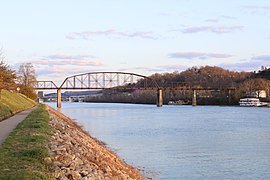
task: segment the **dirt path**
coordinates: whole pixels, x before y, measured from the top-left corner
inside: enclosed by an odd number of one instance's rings
[[[2,144],[11,132],[15,129],[17,125],[27,117],[36,107],[29,109],[21,112],[5,120],[0,122],[0,145]]]

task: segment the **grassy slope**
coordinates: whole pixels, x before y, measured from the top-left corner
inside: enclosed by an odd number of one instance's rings
[[[0,107],[0,120],[11,115],[16,112],[21,111],[28,108],[32,107],[36,104],[33,100],[29,99],[23,95],[18,93],[12,93],[6,90],[2,90],[1,92]]]
[[[47,149],[50,134],[52,130],[48,123],[49,121],[49,115],[45,108],[45,105],[41,105],[39,108],[34,111],[22,122],[15,129],[4,143],[0,147],[0,179],[49,179],[48,174],[50,170],[44,163],[43,159],[50,156]]]

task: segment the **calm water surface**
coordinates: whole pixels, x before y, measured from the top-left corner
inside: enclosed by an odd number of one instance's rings
[[[110,104],[82,103],[63,103],[62,112],[74,119],[95,137],[105,142],[111,149],[115,151],[128,163],[139,167],[145,171],[148,176],[151,176],[155,179],[270,179],[270,108],[252,108],[230,107],[207,106],[203,107],[179,106],[164,106],[160,108],[150,105]],[[55,103],[48,103],[53,107],[55,107]]]

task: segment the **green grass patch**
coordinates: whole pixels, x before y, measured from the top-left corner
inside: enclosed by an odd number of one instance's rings
[[[12,114],[12,111],[6,106],[0,102],[0,117],[4,117],[3,118],[8,116]]]
[[[5,90],[3,90],[1,91],[0,104],[0,120],[12,115],[13,114],[20,111],[33,107],[36,103],[32,100],[21,94],[17,93],[13,93],[9,91]]]
[[[52,128],[49,125],[49,115],[45,108],[45,105],[41,105],[38,109],[34,110],[25,120],[20,123],[7,139],[0,147],[0,179],[50,179],[48,175],[49,175],[51,170],[49,166],[45,165],[44,160],[45,157],[50,157],[48,150],[48,146],[49,138],[52,132]]]

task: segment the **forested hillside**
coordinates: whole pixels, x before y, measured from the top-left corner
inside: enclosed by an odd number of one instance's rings
[[[165,73],[160,74],[158,73],[151,75],[150,78],[154,79],[160,87],[164,89],[164,104],[171,100],[182,100],[189,104],[191,103],[192,93],[191,89],[196,88],[203,89],[197,92],[198,104],[207,105],[237,105],[240,98],[245,97],[247,92],[252,92],[261,90],[265,90],[269,101],[269,89],[270,85],[269,74],[270,70],[261,71],[257,73],[253,72],[239,72],[227,70],[220,67],[212,66],[205,66],[201,67],[193,67],[181,72]],[[124,92],[104,91],[103,96],[90,97],[85,101],[94,102],[107,102],[140,103],[153,104],[156,100],[156,91],[128,91]],[[178,87],[184,90],[169,90],[172,88],[176,88]]]

